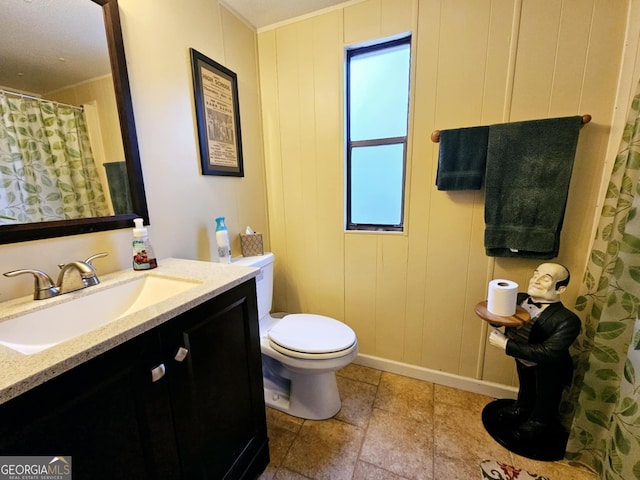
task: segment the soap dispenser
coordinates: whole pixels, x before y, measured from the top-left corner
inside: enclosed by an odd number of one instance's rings
[[[148,237],[148,231],[143,225],[143,218],[136,218],[134,221],[135,228],[133,230],[133,270],[149,270],[157,267],[157,261]]]
[[[216,239],[218,251],[218,263],[231,263],[231,252],[228,231],[226,226],[224,217],[217,217],[216,220]]]

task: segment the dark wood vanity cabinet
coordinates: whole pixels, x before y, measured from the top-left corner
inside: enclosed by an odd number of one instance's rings
[[[266,424],[255,288],[253,280],[194,309],[163,326],[161,337],[164,358],[172,358],[167,365],[167,377],[174,414],[177,445],[185,478],[242,478],[252,459],[262,451],[266,452]],[[174,360],[180,347],[188,350],[183,361]],[[265,457],[261,460],[263,469],[269,460]]]
[[[0,406],[0,455],[25,455],[72,456],[73,479],[240,479],[257,477],[269,462],[254,279],[250,280],[85,363],[31,390]]]
[[[148,404],[145,394],[148,377],[142,367],[155,344],[150,337],[143,336],[128,342],[82,365],[43,384],[0,406],[0,455],[15,455],[71,456],[73,478],[150,478],[157,471],[150,461],[153,457],[151,438],[147,435],[152,425],[145,425],[144,411],[156,409],[156,414],[161,418],[171,419],[171,409],[168,402],[160,402],[152,396]],[[162,393],[163,385],[153,385],[154,395]],[[168,478],[178,478],[168,471]],[[177,460],[177,449],[173,448],[173,454]]]

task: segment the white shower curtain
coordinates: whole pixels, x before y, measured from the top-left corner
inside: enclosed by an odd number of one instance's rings
[[[85,121],[82,109],[48,101],[19,96],[0,91],[0,224],[22,223],[83,218],[109,215],[108,207],[92,154]]]
[[[577,341],[574,356],[576,364],[573,392],[574,401],[565,403],[566,410],[574,415],[565,458],[583,463],[593,468],[602,480],[625,480],[640,479],[640,323],[637,319],[640,307],[640,83],[631,107],[618,154],[611,175],[581,294],[577,299],[576,308],[584,317],[584,331]]]

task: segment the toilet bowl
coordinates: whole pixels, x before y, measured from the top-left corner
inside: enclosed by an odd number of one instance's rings
[[[352,329],[336,319],[317,314],[270,314],[272,302],[274,254],[267,253],[263,255],[234,259],[233,264],[260,268],[261,272],[256,278],[265,401],[268,406],[300,418],[318,420],[332,417],[340,410],[341,404],[334,372],[352,362],[358,354],[357,338]]]

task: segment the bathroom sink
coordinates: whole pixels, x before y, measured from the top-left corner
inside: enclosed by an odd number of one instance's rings
[[[173,277],[158,276],[149,274],[111,287],[98,289],[94,292],[86,290],[86,295],[53,305],[0,322],[0,344],[26,355],[34,354],[91,331],[125,316],[151,306],[199,285],[201,282]]]

